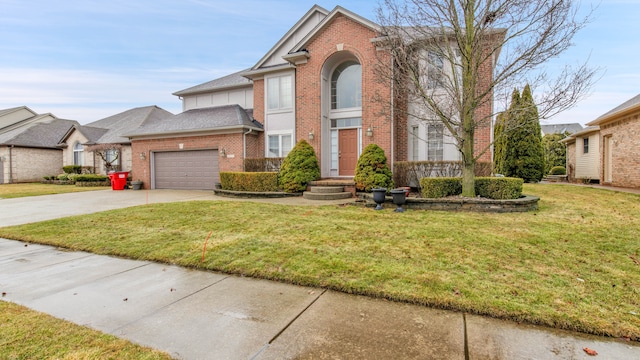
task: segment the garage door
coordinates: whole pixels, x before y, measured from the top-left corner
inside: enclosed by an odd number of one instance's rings
[[[174,189],[197,190],[210,190],[214,189],[214,184],[219,182],[218,150],[201,150],[197,151],[159,152],[154,153],[154,163],[155,189]]]

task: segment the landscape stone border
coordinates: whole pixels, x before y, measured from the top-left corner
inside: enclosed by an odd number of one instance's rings
[[[445,198],[416,198],[410,197],[406,198],[406,202],[402,207],[406,209],[427,210],[462,211],[502,213],[523,212],[534,211],[538,209],[539,196],[524,195],[517,199],[510,199],[498,200],[482,198],[449,197]],[[369,193],[358,193],[358,198],[368,206],[372,207],[376,205],[373,199],[373,195]],[[385,202],[392,204],[392,196],[387,196]]]
[[[302,196],[302,193],[297,193],[275,192],[257,192],[239,191],[235,191],[218,189],[214,189],[214,194],[218,196],[228,197],[235,198],[276,198],[293,197]]]

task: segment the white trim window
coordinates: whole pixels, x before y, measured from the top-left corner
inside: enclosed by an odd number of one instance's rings
[[[76,142],[73,147],[73,164],[76,165],[84,165],[83,163],[84,153],[84,149],[83,145],[79,142]]]
[[[266,97],[267,101],[267,110],[272,111],[285,110],[293,108],[293,81],[291,75],[284,75],[286,76],[271,77],[266,79],[266,89],[267,93]]]
[[[427,124],[427,161],[442,161],[444,152],[444,125],[440,123],[436,123],[432,124]]]
[[[428,53],[427,74],[427,89],[435,89],[443,87],[444,79],[444,59],[442,55],[431,51]]]
[[[420,140],[419,133],[419,126],[415,125],[414,125],[412,126],[411,127],[411,135],[412,161],[418,161],[420,160],[419,141]]]
[[[269,134],[267,137],[267,157],[286,157],[292,148],[292,138],[293,138],[291,133],[282,133],[280,134]]]

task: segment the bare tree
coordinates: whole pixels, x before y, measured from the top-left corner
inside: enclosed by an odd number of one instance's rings
[[[96,144],[87,146],[87,151],[95,152],[93,153],[101,158],[105,166],[105,169],[107,173],[111,171],[117,170],[115,164],[117,164],[121,154],[122,146],[123,145],[119,144],[105,143],[107,144]]]
[[[588,67],[586,63],[573,67],[567,66],[553,77],[544,66],[547,61],[557,57],[571,46],[571,39],[588,22],[588,16],[582,19],[577,18],[578,5],[573,0],[383,0],[378,10],[378,19],[385,35],[380,42],[390,53],[395,65],[383,75],[392,78],[398,95],[406,98],[407,107],[395,111],[406,111],[406,116],[415,120],[442,123],[453,138],[463,162],[463,196],[475,197],[474,174],[475,164],[481,156],[491,149],[491,141],[475,144],[476,129],[490,127],[497,112],[494,103],[506,103],[514,87],[522,87],[527,83],[537,90],[538,96],[535,100],[541,120],[571,107],[586,94],[592,84],[596,70]]]

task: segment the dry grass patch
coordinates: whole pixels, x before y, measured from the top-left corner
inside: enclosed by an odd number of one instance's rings
[[[106,187],[81,187],[70,185],[40,184],[42,183],[22,183],[20,184],[0,184],[0,199],[5,198],[14,198],[31,196],[35,196],[77,192],[92,191],[109,189]]]
[[[61,246],[76,249],[233,273],[403,301],[585,332],[640,340],[640,196],[582,187],[555,185],[525,185],[525,193],[541,196],[539,211],[529,213],[496,214],[426,211],[408,211],[402,214],[352,206],[300,207],[243,202],[204,201],[151,205],[0,229],[0,236]],[[204,240],[212,229],[205,260],[201,262]]]
[[[0,301],[0,359],[65,359],[69,360],[88,359],[172,359],[168,354],[155,350],[137,345],[125,340],[119,339],[114,336],[105,334],[46,315],[9,302]]]

